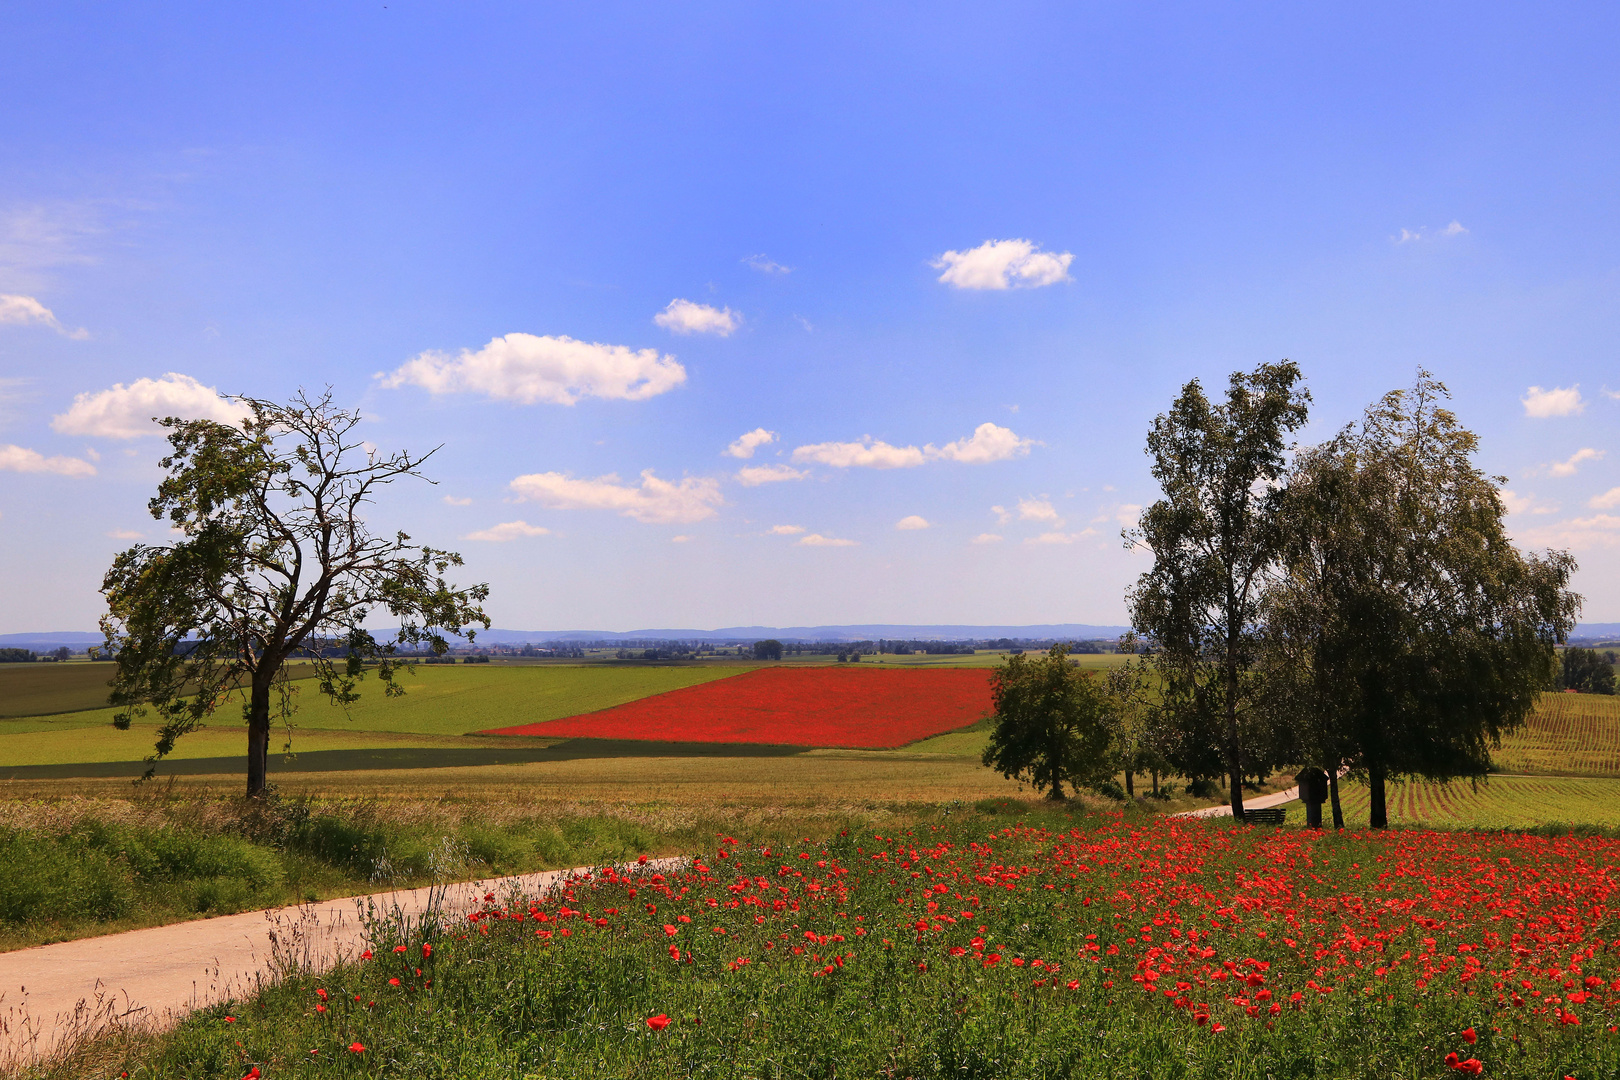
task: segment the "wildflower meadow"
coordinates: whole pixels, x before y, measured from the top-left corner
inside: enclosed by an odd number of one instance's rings
[[[891,833],[879,828],[771,847],[727,836],[673,872],[635,863],[583,872],[550,896],[486,895],[484,905],[408,927],[380,917],[364,955],[325,974],[295,973],[254,999],[204,1012],[105,1070],[105,1075],[209,1077],[797,1077],[1614,1077],[1620,1069],[1620,911],[1620,841],[1599,837],[1409,830],[1339,833],[1040,811],[1009,818],[967,810]]]

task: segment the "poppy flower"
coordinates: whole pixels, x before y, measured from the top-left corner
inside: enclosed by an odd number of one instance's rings
[[[1473,1027],[1469,1027],[1461,1032],[1461,1036],[1465,1042],[1471,1045],[1475,1044],[1477,1040],[1477,1032]]]
[[[366,1051],[366,1047],[358,1041],[354,1041],[348,1048],[350,1052],[357,1054],[363,1053]]]
[[[669,1025],[670,1019],[664,1014],[658,1014],[648,1018],[646,1022],[649,1027],[655,1031],[661,1031]]]

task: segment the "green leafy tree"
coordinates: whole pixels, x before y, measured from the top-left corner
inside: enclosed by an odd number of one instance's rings
[[[167,473],[148,509],[182,536],[172,545],[136,545],[118,556],[102,584],[109,608],[101,626],[117,665],[111,687],[116,726],[127,729],[133,717],[154,709],[160,722],[152,765],[171,751],[178,738],[204,724],[221,707],[241,700],[248,736],[248,795],[265,793],[272,704],[290,734],[294,687],[288,681],[286,661],[295,654],[311,658],[321,691],[340,706],[352,703],[370,661],[388,696],[404,693],[397,680],[401,647],[428,645],[436,655],[448,649],[445,633],[457,634],[474,622],[490,626],[479,605],[487,596],[487,585],[457,590],[443,576],[463,560],[454,553],[414,544],[407,534],[372,535],[366,516],[378,492],[399,479],[418,476],[428,455],[380,455],[353,435],[361,416],[333,406],[330,391],[313,400],[301,393],[287,405],[240,397],[248,414],[239,428],[205,420],[164,419],[172,452],[160,462]],[[364,625],[379,611],[400,627],[392,641],[379,641]]]
[[[767,639],[753,643],[753,654],[755,659],[779,661],[783,658],[783,647],[780,641],[773,639]]]
[[[1369,779],[1372,828],[1387,826],[1386,785],[1391,776],[1414,775],[1437,780],[1484,775],[1502,735],[1520,725],[1558,672],[1555,648],[1572,629],[1580,598],[1565,588],[1576,564],[1567,553],[1521,554],[1506,535],[1497,478],[1486,477],[1472,464],[1478,441],[1443,405],[1447,389],[1421,370],[1411,390],[1390,392],[1368,410],[1361,424],[1301,456],[1288,490],[1286,575],[1272,595],[1272,668],[1290,668],[1302,756],[1328,767],[1347,764]]]
[[[1564,649],[1562,656],[1558,687],[1586,693],[1613,695],[1617,691],[1614,668],[1615,652],[1600,653],[1595,650],[1575,647]]]
[[[1137,529],[1125,533],[1128,546],[1144,546],[1154,554],[1154,567],[1140,578],[1129,598],[1134,629],[1157,646],[1153,660],[1163,688],[1167,756],[1190,778],[1227,774],[1233,816],[1243,819],[1242,782],[1246,773],[1266,771],[1273,761],[1257,707],[1262,692],[1255,664],[1261,632],[1261,607],[1267,580],[1277,566],[1284,537],[1279,490],[1286,473],[1289,434],[1306,422],[1309,397],[1296,364],[1284,361],[1259,365],[1252,373],[1233,373],[1224,403],[1211,403],[1196,379],[1186,384],[1168,412],[1156,418],[1146,448],[1164,496],[1142,512]]]
[[[982,759],[986,766],[1045,791],[1052,800],[1065,800],[1064,786],[1095,786],[1112,778],[1114,767],[1110,752],[1109,703],[1103,686],[1068,660],[1066,646],[1058,644],[1044,656],[1010,655],[993,675],[994,727]]]

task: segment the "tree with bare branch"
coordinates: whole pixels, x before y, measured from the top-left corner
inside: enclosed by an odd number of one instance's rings
[[[109,607],[101,625],[117,667],[112,683],[115,726],[127,730],[133,718],[154,710],[161,722],[148,776],[181,736],[203,725],[220,708],[240,703],[248,732],[247,795],[265,795],[272,713],[286,725],[289,743],[296,688],[289,678],[288,659],[306,656],[315,668],[319,690],[338,706],[357,701],[359,680],[374,673],[389,697],[405,693],[396,676],[413,651],[425,645],[438,655],[448,649],[447,634],[473,637],[472,624],[491,625],[481,608],[488,585],[457,589],[444,576],[463,562],[459,554],[413,543],[409,534],[373,535],[365,516],[380,491],[403,477],[424,478],[420,468],[433,452],[381,454],[354,436],[361,416],[333,405],[330,389],[313,400],[302,391],[287,404],[237,397],[247,414],[239,428],[208,420],[162,419],[172,451],[159,463],[167,473],[148,509],[182,536],[172,545],[136,545],[117,556],[102,585]],[[381,611],[399,626],[389,640],[379,640],[365,625]]]

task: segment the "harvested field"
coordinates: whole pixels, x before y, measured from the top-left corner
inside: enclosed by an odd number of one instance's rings
[[[1545,693],[1523,729],[1504,739],[1503,746],[1492,755],[1501,772],[1596,776],[1620,776],[1620,696],[1564,693]]]

